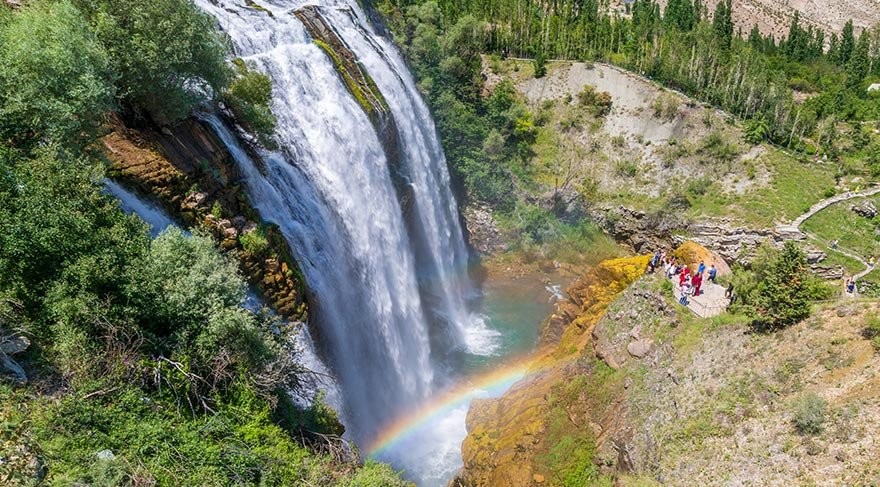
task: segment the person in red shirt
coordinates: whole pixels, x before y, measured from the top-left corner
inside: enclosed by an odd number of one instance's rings
[[[687,280],[690,274],[690,270],[688,266],[683,266],[683,267],[679,276],[679,285],[680,287],[684,286],[685,281]]]
[[[692,283],[694,287],[694,296],[698,296],[701,295],[701,287],[703,278],[701,274],[697,273],[692,278]]]

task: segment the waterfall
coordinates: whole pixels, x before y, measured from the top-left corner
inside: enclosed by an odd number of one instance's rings
[[[319,390],[323,392],[325,400],[330,404],[335,406],[341,403],[340,392],[330,376],[329,370],[317,354],[313,339],[307,327],[301,324],[291,338],[293,347],[298,351],[298,358],[301,365],[315,374],[303,379],[303,388],[291,397],[299,406],[308,407],[312,404]],[[117,198],[123,211],[136,215],[150,226],[150,234],[154,238],[169,227],[179,227],[161,207],[131,191],[120,184],[110,179],[104,179],[103,184],[105,192]],[[255,289],[249,289],[243,303],[244,307],[255,313],[260,313],[267,305]],[[188,231],[184,230],[185,235],[190,235]]]
[[[170,218],[164,210],[154,203],[142,198],[113,180],[105,179],[103,183],[105,191],[119,200],[121,208],[127,213],[137,215],[149,225],[150,229],[150,233],[153,238],[157,236],[168,227],[177,226],[175,222]]]
[[[345,86],[328,56],[316,46],[294,12],[307,2],[288,0],[261,1],[260,8],[247,7],[246,0],[195,0],[201,8],[215,17],[232,42],[236,55],[273,79],[273,110],[278,120],[275,135],[279,150],[262,152],[256,161],[241,146],[236,136],[216,115],[204,116],[236,160],[250,200],[263,218],[280,226],[309,284],[317,341],[339,382],[344,398],[343,416],[352,438],[366,444],[386,421],[425,400],[444,379],[441,364],[456,350],[481,353],[492,333],[470,316],[466,302],[471,289],[467,273],[468,257],[445,162],[428,109],[422,101],[405,66],[393,46],[373,32],[356,2],[320,0],[320,13],[357,57],[383,94],[397,126],[399,153],[389,157],[371,120]],[[399,199],[401,180],[412,197],[405,216]]]

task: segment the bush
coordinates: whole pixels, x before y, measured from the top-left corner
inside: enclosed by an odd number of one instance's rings
[[[880,353],[880,317],[876,314],[869,314],[865,320],[865,326],[861,334],[867,339],[870,340],[874,348]]]
[[[720,132],[716,130],[707,135],[702,144],[700,152],[708,155],[714,159],[721,162],[730,162],[734,160],[739,153],[739,148],[734,144],[727,141]]]
[[[793,406],[792,417],[793,422],[799,433],[806,435],[817,435],[823,431],[826,414],[827,405],[826,401],[814,393],[810,392],[803,395],[796,400]]]
[[[258,257],[263,256],[268,248],[269,244],[268,240],[263,229],[259,227],[251,231],[241,234],[239,240],[244,250],[253,255]]]
[[[0,125],[0,141],[22,142],[47,138],[65,144],[83,145],[89,141],[100,124],[104,113],[111,108],[114,94],[112,72],[106,51],[92,34],[78,10],[68,0],[55,3],[37,2],[30,4],[4,21],[0,18]]]
[[[652,109],[655,117],[668,121],[674,120],[678,113],[681,102],[678,96],[671,93],[663,93],[652,102]]]
[[[243,60],[237,59],[234,63],[236,71],[235,77],[224,94],[225,101],[243,127],[257,136],[264,145],[270,147],[274,145],[271,138],[273,134],[277,120],[271,111],[272,89],[271,79],[264,74],[250,70]]]
[[[578,95],[578,102],[580,107],[586,109],[595,116],[599,117],[603,117],[609,113],[612,107],[612,98],[609,92],[600,92],[596,91],[595,87],[591,85],[586,85]]]
[[[746,121],[744,125],[744,137],[747,142],[751,144],[758,144],[766,140],[770,131],[769,125],[764,118],[754,118]]]
[[[88,18],[92,31],[108,50],[113,69],[117,76],[118,95],[124,104],[147,111],[160,123],[173,122],[186,116],[193,105],[204,99],[206,95],[219,94],[228,81],[229,73],[225,60],[228,47],[223,37],[215,28],[215,20],[203,12],[190,0],[74,0]]]
[[[615,162],[614,170],[615,168],[615,174],[620,177],[634,178],[638,173],[638,165],[634,162],[627,160],[619,160]]]

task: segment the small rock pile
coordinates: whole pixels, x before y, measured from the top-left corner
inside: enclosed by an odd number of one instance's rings
[[[864,202],[857,204],[851,206],[851,210],[860,216],[870,219],[873,219],[877,214],[877,209],[875,205],[870,201],[864,201]]]

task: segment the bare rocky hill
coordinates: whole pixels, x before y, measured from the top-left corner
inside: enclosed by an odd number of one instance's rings
[[[746,33],[756,24],[764,35],[773,34],[777,40],[787,34],[789,25],[796,11],[805,24],[820,28],[829,33],[840,32],[847,21],[852,19],[857,31],[870,27],[880,22],[880,0],[733,0],[733,22]],[[712,11],[718,0],[708,0],[707,3]],[[659,4],[664,8],[668,0],[659,0]]]

